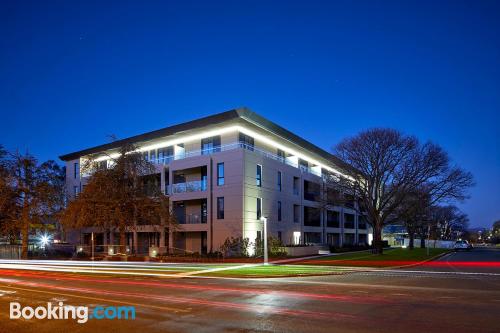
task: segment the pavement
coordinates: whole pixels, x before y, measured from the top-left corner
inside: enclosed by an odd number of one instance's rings
[[[308,277],[254,279],[242,278],[210,278],[197,275],[178,276],[122,275],[111,275],[105,271],[91,274],[72,268],[64,271],[17,269],[26,264],[0,265],[0,332],[251,332],[462,332],[498,332],[500,308],[500,266],[488,264],[500,262],[500,249],[479,248],[468,252],[451,253],[438,259],[435,264],[397,269],[378,269],[335,275]],[[51,302],[63,302],[67,305],[104,306],[135,306],[136,319],[93,319],[81,324],[72,319],[65,320],[9,319],[9,302],[18,302],[25,306],[36,307]],[[192,265],[191,271],[200,270],[200,265]]]

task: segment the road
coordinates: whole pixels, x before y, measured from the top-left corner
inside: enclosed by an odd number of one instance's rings
[[[98,274],[0,269],[0,332],[183,332],[249,332],[253,331],[288,332],[498,332],[500,308],[500,268],[481,263],[500,262],[500,250],[486,248],[451,254],[441,258],[436,265],[313,277],[257,279],[229,279],[196,277],[180,278],[172,277],[162,278],[146,276],[114,276]],[[82,325],[73,320],[9,320],[9,302],[15,302],[34,307],[60,301],[70,305],[136,306],[135,320],[90,320]]]

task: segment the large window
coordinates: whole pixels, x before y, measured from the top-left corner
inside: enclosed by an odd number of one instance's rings
[[[321,226],[320,215],[320,209],[312,207],[306,207],[305,205],[304,210],[304,226],[313,226],[317,227]]]
[[[319,201],[320,197],[320,185],[317,183],[304,180],[304,198],[305,200],[314,201]]]
[[[262,167],[261,165],[257,165],[256,174],[256,186],[261,187],[262,187]]]
[[[350,229],[354,229],[355,228],[354,224],[354,220],[355,218],[353,214],[344,213],[344,228]]]
[[[220,186],[224,185],[225,182],[224,163],[218,163],[217,166],[217,185]]]
[[[217,200],[217,219],[224,219],[224,197],[218,197]]]
[[[282,219],[282,202],[280,201],[278,201],[278,205],[277,206],[278,210],[277,214],[278,212],[278,221],[281,221]]]
[[[221,144],[221,137],[219,136],[212,136],[214,137],[205,138],[201,140],[201,145],[202,155],[205,155],[210,154],[214,152],[218,152],[222,149],[220,148]]]
[[[262,198],[257,198],[256,201],[256,216],[257,220],[260,220],[262,216]]]
[[[278,191],[282,192],[282,175],[281,171],[278,171],[277,174],[277,187]]]
[[[242,147],[253,151],[254,149],[254,138],[249,136],[242,133],[239,133],[239,142]]]
[[[160,148],[158,150],[158,162],[160,163],[167,164],[174,159],[174,150],[173,146],[168,146],[170,147],[166,147]]]
[[[327,227],[332,228],[339,228],[340,226],[340,222],[339,224],[340,219],[340,215],[339,212],[335,211],[327,211]]]

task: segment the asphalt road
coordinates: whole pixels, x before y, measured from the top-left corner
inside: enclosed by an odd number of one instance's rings
[[[258,331],[283,332],[498,332],[500,327],[500,268],[487,266],[489,262],[500,262],[500,249],[475,249],[470,252],[454,253],[441,258],[437,265],[316,277],[260,279],[224,279],[194,277],[186,278],[166,278],[94,275],[78,273],[46,272],[0,269],[0,332],[180,332],[245,332]],[[60,301],[68,305],[104,306],[136,306],[136,320],[90,320],[84,324],[79,324],[74,320],[9,320],[9,302],[15,302],[34,307]]]

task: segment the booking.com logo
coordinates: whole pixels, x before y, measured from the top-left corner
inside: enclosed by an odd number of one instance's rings
[[[99,320],[104,319],[135,319],[135,306],[98,306],[89,309],[87,306],[76,306],[66,305],[62,302],[58,302],[55,306],[52,302],[48,302],[46,306],[38,306],[35,308],[28,306],[22,307],[20,303],[16,302],[10,302],[10,319],[18,319],[22,318],[27,320],[34,319],[65,320],[72,319],[81,324],[85,323],[90,319],[95,319]]]

